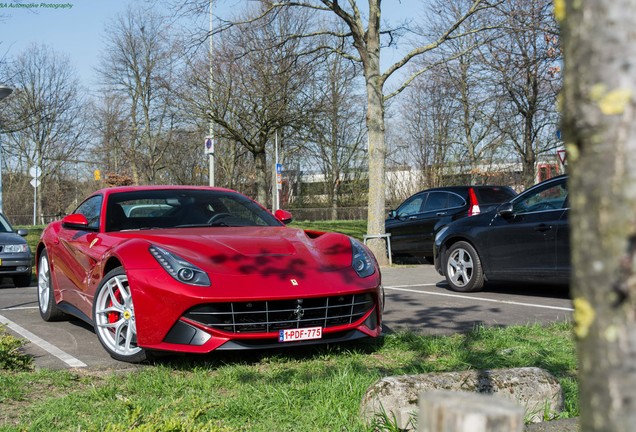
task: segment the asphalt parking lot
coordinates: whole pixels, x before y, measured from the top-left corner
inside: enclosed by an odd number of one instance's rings
[[[492,326],[505,326],[517,324],[546,323],[569,320],[573,311],[566,287],[508,284],[487,285],[485,290],[478,293],[465,294],[449,291],[442,277],[438,275],[430,264],[387,267],[382,270],[386,296],[384,323],[385,333],[405,329],[428,334],[441,335],[467,331],[479,325]],[[16,288],[3,284],[0,288],[0,324],[6,324],[12,333],[29,341],[25,351],[34,356],[36,367],[55,369],[74,368],[121,369],[134,366],[111,359],[101,346],[91,327],[78,320],[49,323],[44,322],[40,317],[37,305],[36,287]]]

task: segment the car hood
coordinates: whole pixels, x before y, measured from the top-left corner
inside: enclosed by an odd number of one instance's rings
[[[22,244],[27,243],[25,239],[19,235],[15,233],[0,233],[0,244],[4,245],[7,244]]]
[[[255,272],[287,272],[293,267],[323,271],[336,270],[351,266],[352,254],[349,237],[336,233],[313,233],[309,236],[304,230],[285,227],[217,227],[213,228],[186,228],[145,231],[119,235],[145,240],[149,243],[165,248],[207,271],[218,273],[235,273],[247,274]]]

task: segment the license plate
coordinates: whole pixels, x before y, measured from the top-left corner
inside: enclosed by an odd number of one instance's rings
[[[279,330],[279,342],[289,342],[307,340],[318,339],[322,338],[322,327],[312,327],[310,328]]]

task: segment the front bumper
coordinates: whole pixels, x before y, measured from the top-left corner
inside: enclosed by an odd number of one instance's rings
[[[138,270],[128,272],[135,308],[138,345],[146,349],[194,353],[206,353],[217,350],[256,349],[347,341],[364,337],[377,337],[381,335],[382,295],[379,275],[366,278],[343,278],[342,274],[324,274],[296,281],[302,289],[278,278],[264,279],[260,276],[238,275],[216,275],[210,287],[194,287],[179,283],[164,272]],[[280,330],[318,327],[322,329],[322,339],[279,343]]]
[[[0,276],[15,276],[27,274],[31,274],[32,270],[32,261],[31,256],[4,256],[0,255]]]

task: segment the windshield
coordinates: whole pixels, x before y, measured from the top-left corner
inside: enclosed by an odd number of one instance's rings
[[[253,201],[237,193],[226,191],[175,189],[169,190],[151,190],[117,193],[110,195],[106,215],[106,231],[116,231],[140,229],[193,227],[212,226],[220,227],[245,226],[279,226],[283,225],[276,218]]]

